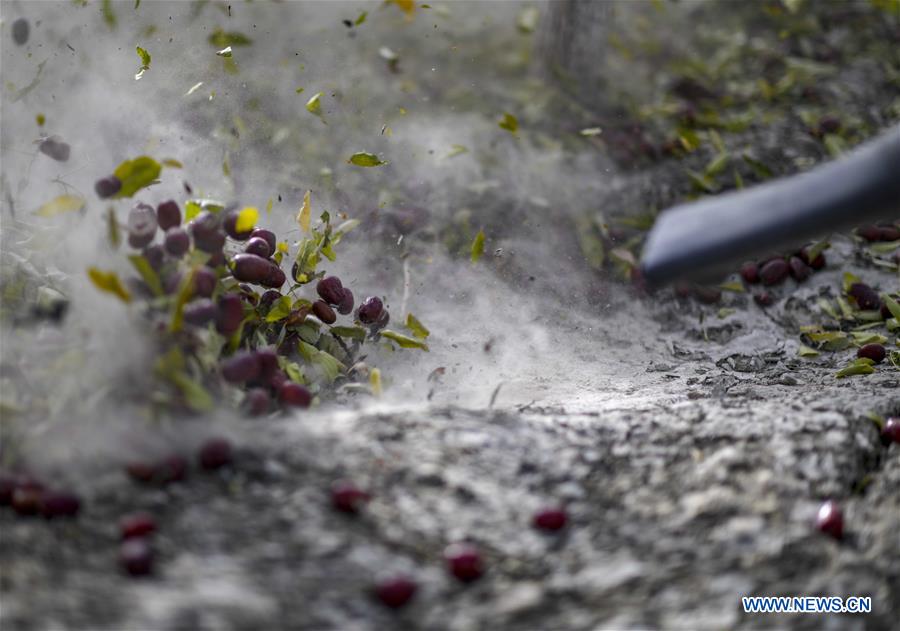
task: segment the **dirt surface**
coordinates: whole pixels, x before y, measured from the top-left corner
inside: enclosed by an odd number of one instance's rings
[[[850,234],[832,236],[827,267],[802,284],[787,280],[768,309],[757,306],[748,291],[728,291],[712,306],[665,291],[647,297],[619,279],[623,271],[607,259],[598,271],[587,265],[570,228],[600,200],[603,211],[640,214],[695,193],[681,161],[619,154],[612,139],[593,155],[535,132],[515,145],[506,132],[478,150],[477,136],[496,131],[497,95],[535,85],[517,77],[531,48],[521,33],[498,36],[482,59],[438,57],[452,68],[471,70],[487,57],[497,63],[478,76],[492,111],[461,115],[455,108],[473,96],[457,85],[443,86],[405,43],[432,29],[420,12],[415,32],[369,18],[373,44],[395,32],[406,74],[393,79],[378,58],[334,81],[349,94],[338,108],[353,111],[351,84],[376,68],[391,89],[412,75],[420,81],[403,94],[439,119],[413,113],[405,129],[396,115],[395,177],[411,175],[394,189],[375,176],[341,173],[333,157],[351,145],[342,139],[329,147],[317,137],[349,122],[333,112],[328,126],[293,129],[285,148],[266,149],[289,96],[272,96],[248,133],[247,149],[230,148],[233,195],[270,195],[273,178],[286,198],[314,182],[324,197],[375,215],[370,232],[356,241],[348,265],[366,262],[355,278],[401,295],[404,261],[409,262],[408,305],[432,328],[430,354],[378,356],[390,386],[383,400],[339,400],[312,411],[251,420],[228,413],[158,426],[77,407],[67,409],[83,426],[4,415],[5,446],[13,435],[37,470],[73,483],[84,499],[78,520],[45,521],[0,510],[0,619],[4,631],[50,629],[168,630],[353,629],[892,629],[900,618],[900,445],[884,446],[871,416],[900,415],[900,371],[886,363],[869,375],[835,379],[856,348],[800,358],[800,326],[829,322],[816,301],[840,296],[843,273],[850,271],[881,291],[900,290],[896,267],[874,265],[868,247]],[[155,445],[190,455],[203,436],[226,433],[240,447],[233,467],[213,474],[192,470],[186,481],[159,488],[136,486],[121,471],[133,445],[106,438],[130,423],[155,437]],[[746,147],[786,174],[827,156],[799,119],[724,135],[729,150]],[[96,297],[73,290],[73,318],[54,334],[3,326],[4,344],[74,344],[102,356],[106,305],[91,329]],[[867,615],[743,614],[743,595],[869,595],[874,609]],[[157,515],[156,572],[148,578],[128,579],[117,569],[118,519],[140,508]],[[232,124],[230,104],[212,112],[180,106],[187,155],[196,173],[220,172],[221,155],[205,156],[200,139],[230,145],[215,131]],[[475,542],[485,554],[486,576],[465,586],[445,572],[441,554],[448,542]],[[395,613],[371,597],[378,576],[398,571],[415,577],[421,588],[408,607]],[[339,514],[329,505],[329,486],[350,477],[373,495],[360,516]],[[478,158],[427,176],[426,148],[448,149],[462,132]],[[498,24],[512,24],[521,6],[448,26],[462,47]],[[889,83],[861,84],[879,108],[846,139],[851,144],[888,123]],[[839,543],[813,529],[814,514],[826,498],[844,506],[847,535]],[[543,505],[565,504],[571,521],[561,533],[542,534],[530,525],[533,513]],[[398,235],[383,218],[396,218],[415,195],[428,209],[426,227]],[[453,255],[467,246],[480,220],[490,238],[486,261],[478,267]],[[240,27],[276,28],[278,20],[253,5]],[[300,175],[280,158],[301,149],[316,173]],[[523,122],[540,117],[543,105],[515,94]],[[81,51],[96,23],[75,34],[49,22]],[[319,162],[335,165],[339,186],[329,190],[318,172]],[[713,151],[706,144],[685,162],[700,171]],[[161,49],[140,89],[166,70]],[[295,210],[276,209],[272,223],[290,224]],[[261,72],[256,89],[270,89],[275,80]],[[198,79],[179,77],[178,98]],[[160,24],[171,13],[146,2]],[[203,16],[185,32],[206,34]],[[77,221],[100,221],[99,205]],[[40,196],[29,188],[16,194],[29,203]],[[135,363],[117,356],[108,371]],[[355,18],[358,4],[337,12]],[[33,119],[32,106],[12,114]],[[305,25],[318,39],[325,26]]]

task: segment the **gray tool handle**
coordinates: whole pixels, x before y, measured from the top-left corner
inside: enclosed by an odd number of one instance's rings
[[[843,158],[818,167],[810,171],[757,186],[674,207],[662,213],[648,236],[642,255],[642,267],[645,278],[652,284],[660,284],[679,279],[703,280],[713,278],[758,255],[782,248],[797,247],[807,240],[838,230],[881,219],[900,217],[900,126],[896,126]]]

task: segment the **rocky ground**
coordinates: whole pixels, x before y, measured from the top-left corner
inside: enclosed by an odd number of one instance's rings
[[[544,184],[550,198],[578,199],[571,164],[542,171],[542,154],[532,146],[500,155],[521,157],[534,181],[497,191],[492,175],[509,184],[503,169],[454,173],[469,185],[462,202],[489,208],[490,265],[414,270],[410,302],[432,329],[431,354],[384,360],[402,396],[257,419],[221,418],[168,427],[166,445],[188,455],[204,434],[227,434],[239,448],[233,466],[211,474],[192,469],[185,481],[162,487],[136,486],[121,470],[129,449],[85,453],[72,467],[84,502],[78,519],[46,521],[0,509],[0,619],[3,629],[215,630],[238,629],[717,629],[728,628],[891,629],[900,616],[900,445],[884,446],[874,419],[900,414],[900,372],[886,361],[872,374],[835,379],[856,348],[800,357],[800,326],[830,322],[816,301],[837,299],[845,271],[886,292],[900,288],[895,267],[875,265],[868,246],[849,234],[832,237],[827,267],[802,284],[787,280],[768,309],[757,306],[747,291],[725,291],[714,306],[678,297],[669,289],[648,297],[611,278],[622,272],[608,260],[592,272],[581,256],[547,256],[546,249],[565,251],[575,240],[537,196]],[[642,212],[695,191],[678,160],[634,162],[609,142],[611,181],[598,183],[604,208]],[[744,614],[739,601],[743,595],[869,595],[874,609],[866,615]],[[746,146],[781,173],[826,156],[819,141],[799,141],[772,154],[779,138],[809,138],[804,121],[781,128],[724,136],[729,150]],[[157,516],[156,569],[150,577],[128,578],[117,568],[118,519],[140,508]],[[429,182],[438,227],[411,249],[413,261],[440,257],[459,222],[449,179]],[[447,573],[441,556],[446,544],[464,539],[480,546],[487,570],[482,579],[464,586]],[[407,608],[393,612],[371,596],[377,577],[398,572],[414,577],[420,589]],[[373,496],[358,516],[339,513],[330,506],[329,487],[342,477],[354,480]],[[814,514],[825,499],[837,500],[845,511],[845,538],[838,542],[813,528]],[[544,534],[530,525],[535,510],[545,505],[565,505],[571,521],[561,532]],[[28,437],[31,451],[54,448],[70,434],[43,427]],[[891,101],[875,89],[881,108],[852,132],[864,136],[878,129]],[[28,433],[5,411],[4,432]],[[522,232],[500,230],[512,217],[525,223]],[[700,152],[685,159],[700,171],[708,157]],[[496,120],[477,119],[475,129],[494,128]],[[235,154],[233,163],[250,162],[255,153]],[[446,369],[442,380],[425,377],[438,366]],[[165,68],[158,59],[143,83]],[[587,287],[592,295],[561,301]],[[76,302],[75,317],[92,311]],[[366,278],[389,272],[375,265]],[[878,327],[894,345],[898,335]],[[69,339],[83,329],[63,329]],[[264,166],[246,166],[257,177]]]

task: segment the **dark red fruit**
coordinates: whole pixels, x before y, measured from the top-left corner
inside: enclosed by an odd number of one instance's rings
[[[214,214],[208,211],[204,211],[199,214],[187,225],[188,231],[193,238],[196,247],[201,250],[208,253],[214,254],[221,251],[225,242],[225,235],[220,226],[219,218]]]
[[[280,389],[283,384],[289,381],[289,378],[283,370],[279,369],[274,371],[269,380],[268,384],[277,391]]]
[[[70,154],[70,146],[57,136],[52,136],[43,140],[39,145],[39,151],[43,153],[54,160],[63,162],[68,161]]]
[[[124,516],[119,523],[120,536],[122,540],[139,537],[144,537],[154,533],[157,528],[155,519],[151,514],[144,512],[138,512]]]
[[[157,471],[157,467],[153,463],[145,461],[134,461],[126,464],[126,471],[131,478],[139,482],[148,483],[153,481]]]
[[[222,224],[225,231],[230,238],[240,241],[245,241],[251,238],[251,236],[253,229],[238,233],[236,225],[239,214],[237,211],[233,211],[226,214],[223,220]]]
[[[231,444],[227,439],[221,438],[211,438],[204,443],[199,450],[197,456],[198,463],[204,470],[215,470],[230,464],[233,459],[233,450]]]
[[[317,293],[324,301],[330,305],[339,305],[343,299],[343,287],[339,277],[331,276],[322,279],[318,281],[316,288]]]
[[[14,491],[18,484],[19,478],[13,474],[5,473],[0,473],[0,506],[10,505]]]
[[[206,298],[201,298],[188,303],[183,310],[184,321],[195,326],[203,326],[212,321],[215,317],[217,312],[215,304],[210,300]]]
[[[337,307],[337,311],[342,315],[346,315],[352,312],[354,305],[354,296],[349,288],[344,287],[342,291],[342,298]]]
[[[862,358],[867,358],[878,364],[884,360],[886,356],[886,351],[883,345],[875,343],[865,345],[858,349],[857,353],[857,357]]]
[[[167,484],[184,480],[186,476],[188,464],[186,459],[182,456],[177,454],[172,454],[164,459],[155,466],[154,479],[162,484]]]
[[[232,259],[232,273],[237,280],[257,284],[261,284],[271,274],[274,263],[264,258],[254,254],[244,254],[236,254]]]
[[[533,516],[533,525],[537,528],[548,531],[557,531],[563,528],[567,524],[568,518],[566,511],[558,507],[548,507],[540,510]]]
[[[789,275],[789,265],[783,258],[777,258],[769,261],[762,266],[759,271],[759,275],[761,280],[764,285],[772,285],[780,283]]]
[[[877,293],[870,287],[863,283],[853,283],[848,290],[847,294],[854,299],[858,307],[862,310],[880,310],[881,306],[881,300]]]
[[[360,322],[364,324],[374,324],[381,315],[383,308],[383,304],[380,298],[373,296],[366,298],[360,305],[357,311],[357,316]]]
[[[267,390],[263,388],[252,388],[247,391],[244,401],[244,406],[249,415],[256,416],[266,414],[269,410],[271,403],[271,398]]]
[[[173,200],[169,200],[159,204],[156,211],[158,224],[161,230],[166,231],[172,228],[179,226],[181,222],[181,213],[177,203]]]
[[[756,293],[753,297],[755,302],[762,307],[766,307],[771,306],[774,302],[774,297],[771,293],[767,291]]]
[[[118,193],[121,188],[121,182],[116,176],[111,176],[109,177],[100,179],[95,182],[95,191],[100,198],[103,199],[109,198]]]
[[[79,497],[73,493],[65,491],[53,490],[43,491],[40,499],[41,503],[41,512],[43,516],[49,519],[60,517],[71,517],[77,515],[80,509],[81,503]]]
[[[250,234],[250,238],[257,238],[255,237],[263,238],[268,243],[270,251],[272,253],[276,252],[277,241],[276,236],[272,231],[260,228],[255,228]]]
[[[236,354],[221,363],[221,369],[222,375],[229,383],[239,383],[252,381],[258,378],[260,373],[261,367],[259,358],[255,352],[245,351]]]
[[[342,480],[334,483],[331,488],[331,500],[333,507],[337,510],[347,513],[357,513],[360,509],[370,498],[369,494],[359,488],[352,482],[346,480]]]
[[[163,247],[157,244],[153,244],[146,247],[142,253],[142,255],[147,261],[150,266],[153,270],[158,272],[162,267],[165,257],[165,253]]]
[[[239,294],[230,293],[220,296],[217,302],[217,310],[215,318],[217,332],[229,336],[236,332],[240,327],[243,317],[243,308],[242,299]]]
[[[819,509],[816,518],[816,528],[822,532],[829,535],[835,539],[842,540],[844,527],[843,518],[843,514],[839,505],[832,501],[826,501]]]
[[[685,299],[691,297],[693,290],[693,285],[685,281],[677,281],[673,286],[674,294],[679,298]]]
[[[693,288],[693,293],[696,299],[701,302],[707,304],[717,304],[721,298],[721,290],[715,287],[701,286],[698,285]]]
[[[749,284],[755,284],[759,282],[759,270],[758,265],[754,262],[745,262],[740,269],[740,274],[744,281]]]
[[[893,442],[893,443],[900,444],[900,418],[892,417],[887,419],[882,429],[881,434],[882,441],[886,446]]]
[[[265,348],[255,351],[260,365],[260,374],[259,379],[264,382],[268,382],[279,368],[277,352],[272,348]]]
[[[279,266],[273,262],[270,262],[270,268],[264,279],[259,283],[264,286],[278,289],[286,282],[286,276]]]
[[[316,300],[312,306],[312,311],[324,324],[333,324],[336,320],[336,315],[333,309],[323,300]]]
[[[190,249],[190,238],[186,230],[179,227],[169,228],[165,234],[164,247],[168,254],[176,258],[180,258]]]
[[[819,270],[825,267],[826,263],[826,260],[823,252],[820,252],[815,259],[810,260],[809,255],[809,249],[804,247],[798,253],[798,257],[805,263],[815,270]]]
[[[245,252],[249,254],[254,254],[261,257],[266,258],[270,257],[273,253],[270,249],[267,241],[259,237],[254,237],[249,239],[245,247]]]
[[[812,269],[797,256],[792,256],[789,261],[790,275],[798,282],[804,282],[812,273]]]
[[[833,116],[824,116],[819,120],[818,129],[821,134],[832,134],[840,131],[842,125],[841,120]]]
[[[260,298],[260,306],[269,307],[276,301],[281,298],[281,293],[276,290],[271,289],[264,291]]]
[[[889,225],[885,226],[879,226],[880,238],[881,241],[890,242],[900,240],[900,228],[894,226]]]
[[[140,249],[150,244],[154,238],[157,227],[157,223],[155,210],[151,206],[142,203],[138,203],[130,210],[127,221],[127,227],[129,235],[128,241],[130,246],[136,249]]]
[[[861,226],[856,229],[856,233],[865,240],[871,242],[876,242],[881,240],[881,232],[880,228],[874,225],[864,225],[866,226]]]
[[[126,540],[121,544],[119,554],[119,562],[124,571],[133,576],[141,576],[151,574],[153,567],[153,551],[148,539],[140,537],[134,537]]]
[[[444,557],[450,572],[459,580],[465,582],[471,582],[481,577],[484,572],[483,562],[480,553],[476,547],[470,544],[464,543],[455,543],[448,546],[444,552]]]
[[[192,287],[194,295],[205,297],[210,297],[214,292],[217,280],[217,275],[214,269],[206,266],[201,266],[194,271],[192,279]]]
[[[28,20],[25,18],[17,18],[12,24],[12,36],[15,43],[20,46],[26,44],[29,38],[30,26]]]
[[[19,483],[13,491],[11,501],[11,506],[19,515],[36,515],[41,509],[43,489],[41,485],[25,483]]]
[[[402,575],[395,575],[379,580],[375,588],[375,593],[378,599],[385,605],[391,608],[400,608],[409,602],[413,597],[417,590],[417,585],[413,580],[406,576]]]
[[[304,386],[292,381],[286,381],[278,389],[279,400],[285,405],[296,407],[308,408],[312,400],[312,396],[309,390]]]

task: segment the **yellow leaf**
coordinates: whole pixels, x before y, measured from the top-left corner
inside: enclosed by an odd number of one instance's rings
[[[320,100],[323,93],[318,92],[309,99],[306,104],[306,109],[311,113],[318,116],[321,116],[321,104]]]
[[[278,242],[276,246],[276,250],[283,253],[287,254],[289,251],[289,247],[287,243],[288,242]]]
[[[170,158],[162,161],[162,165],[172,168],[182,168],[183,164],[179,161],[175,159]]]
[[[239,233],[251,231],[257,224],[259,217],[258,209],[254,207],[246,207],[240,211],[236,223],[235,230]]]
[[[269,198],[266,205],[266,212],[268,216],[270,214],[273,207],[273,199]]]
[[[415,10],[416,5],[414,0],[393,0],[393,3],[399,7],[408,17],[411,17]]]
[[[115,272],[106,272],[91,266],[88,270],[88,275],[95,286],[102,291],[114,294],[123,301],[127,303],[131,301],[131,296],[120,280]]]
[[[303,232],[309,232],[310,226],[311,209],[310,206],[310,196],[311,192],[308,190],[305,194],[303,204],[297,216],[297,220]]]
[[[371,390],[373,395],[377,397],[381,395],[382,391],[382,387],[381,374],[378,368],[371,369],[369,377]]]
[[[70,195],[61,195],[40,207],[34,214],[44,217],[51,217],[63,213],[81,210],[85,204],[85,200],[81,197]]]
[[[470,256],[472,263],[476,263],[480,259],[484,252],[485,235],[482,229],[478,231],[471,247],[471,256]]]

